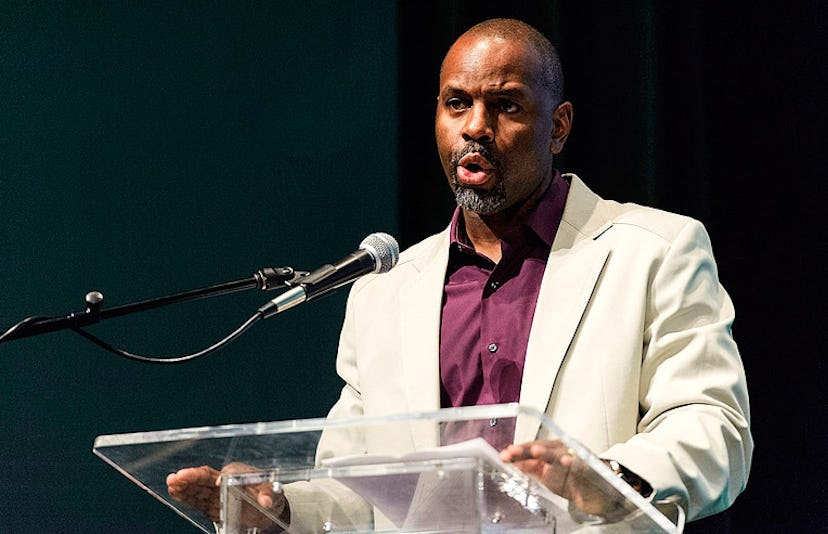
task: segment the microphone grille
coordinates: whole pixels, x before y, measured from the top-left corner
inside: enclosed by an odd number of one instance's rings
[[[394,237],[385,233],[377,232],[369,235],[361,242],[359,249],[367,251],[373,258],[376,266],[373,273],[384,273],[388,271],[397,264],[399,257],[399,247],[398,243]]]

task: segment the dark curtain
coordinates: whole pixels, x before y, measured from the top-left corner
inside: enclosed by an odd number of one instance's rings
[[[400,106],[399,171],[401,240],[406,246],[446,227],[453,205],[433,144],[433,119],[440,61],[453,40],[474,23],[493,17],[519,17],[547,34],[563,55],[567,95],[575,107],[574,128],[557,168],[576,173],[604,198],[641,203],[699,218],[707,227],[714,243],[722,281],[737,305],[734,333],[741,348],[749,383],[756,448],[749,487],[727,515],[689,525],[688,532],[804,532],[819,530],[828,518],[823,469],[815,469],[826,441],[823,347],[825,338],[822,273],[825,256],[824,224],[818,216],[824,196],[826,102],[826,9],[821,2],[795,2],[785,5],[637,1],[631,2],[544,2],[505,7],[503,2],[398,3]]]

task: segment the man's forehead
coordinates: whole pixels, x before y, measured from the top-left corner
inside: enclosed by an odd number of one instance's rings
[[[456,41],[447,54],[442,66],[440,80],[440,86],[478,80],[493,84],[503,84],[509,81],[517,83],[532,83],[538,79],[540,68],[537,53],[527,42],[495,36],[471,36],[465,35]]]

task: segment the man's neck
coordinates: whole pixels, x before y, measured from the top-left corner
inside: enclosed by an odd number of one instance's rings
[[[552,177],[547,177],[533,193],[527,199],[498,213],[487,215],[483,215],[464,209],[462,214],[464,219],[466,233],[471,244],[477,252],[498,263],[502,257],[501,242],[504,236],[515,229],[537,205],[540,199],[552,181]]]

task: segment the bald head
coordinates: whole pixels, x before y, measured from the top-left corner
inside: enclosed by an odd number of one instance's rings
[[[547,92],[552,102],[556,105],[563,101],[564,83],[563,73],[560,59],[556,49],[548,39],[535,28],[519,20],[513,19],[490,19],[475,25],[463,34],[455,43],[468,39],[496,38],[527,43],[537,54],[540,64],[540,83]]]

